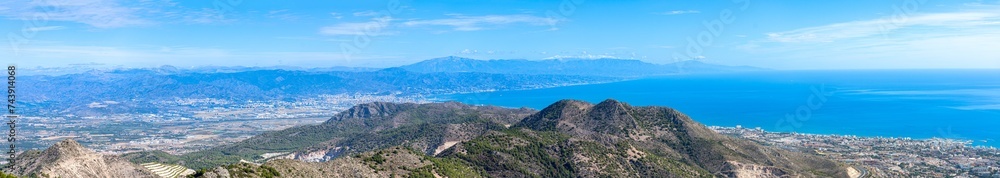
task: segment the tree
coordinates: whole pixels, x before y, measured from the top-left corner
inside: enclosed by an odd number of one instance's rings
[[[13,175],[9,174],[8,174],[4,172],[0,172],[0,178],[16,178],[18,177]]]

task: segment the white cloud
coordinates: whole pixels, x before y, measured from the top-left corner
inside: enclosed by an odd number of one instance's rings
[[[958,12],[954,13],[938,13],[917,15],[910,17],[898,18],[888,17],[872,20],[868,20],[839,23],[822,26],[804,28],[781,32],[767,33],[768,40],[775,42],[831,42],[843,39],[877,36],[910,27],[923,26],[942,28],[967,28],[979,26],[1000,25],[1000,13],[994,12]]]
[[[234,21],[233,19],[226,18],[224,13],[217,11],[213,9],[202,9],[200,10],[194,10],[183,12],[164,12],[164,17],[169,20],[163,20],[164,22],[171,23],[182,23],[203,24],[224,23],[228,23]]]
[[[264,66],[285,65],[304,66],[309,67],[347,65],[351,66],[368,65],[365,61],[384,61],[402,58],[398,56],[374,55],[356,55],[346,58],[339,52],[315,51],[245,51],[216,48],[181,46],[103,46],[81,45],[34,45],[20,49],[22,54],[13,62],[24,66],[37,66],[54,67],[67,64],[90,63],[110,64],[126,66],[157,66],[164,65],[187,66],[221,65],[226,66],[243,65]],[[10,53],[0,53],[0,57],[9,58]]]
[[[43,1],[27,0],[7,0],[0,3],[0,7],[8,8],[0,12],[0,16],[21,20],[44,19],[55,21],[75,22],[98,28],[113,28],[139,26],[153,25],[161,23],[209,23],[224,22],[222,12],[210,8],[194,9],[185,8],[172,1],[132,1],[110,0],[47,0]]]
[[[592,54],[585,54],[581,55],[557,55],[549,57],[542,59],[628,59],[615,56],[610,55]]]
[[[476,31],[505,25],[518,24],[524,24],[537,26],[552,25],[559,22],[560,20],[552,18],[547,18],[528,15],[497,15],[475,16],[451,15],[453,18],[427,20],[415,20],[404,22],[403,25],[408,26],[448,26],[457,31]]]
[[[376,18],[371,21],[367,22],[355,22],[343,23],[322,27],[320,30],[320,34],[333,36],[340,35],[360,35],[377,36],[397,34],[395,32],[391,32],[386,29],[390,24],[392,20],[391,18]]]
[[[40,27],[37,27],[27,28],[24,30],[31,31],[45,31],[58,30],[65,29],[65,27],[61,26],[44,26]]]
[[[330,15],[337,19],[340,19],[344,17],[340,14],[335,12],[331,12]]]
[[[292,21],[300,19],[299,16],[290,13],[288,9],[283,9],[281,10],[276,10],[268,11],[268,12],[265,16],[269,18],[282,20],[287,21]]]
[[[461,54],[477,54],[478,52],[478,50],[463,49],[465,50],[462,51],[458,53]]]
[[[919,13],[892,16],[866,20],[853,21],[768,33],[764,38],[739,45],[734,45],[734,49],[746,52],[743,57],[774,68],[803,69],[874,69],[899,68],[1000,68],[1000,61],[996,58],[1000,52],[994,48],[1000,44],[1000,6],[980,6],[951,12]]]
[[[369,11],[356,12],[352,14],[353,16],[362,17],[369,17],[378,16],[379,14],[380,13],[371,10],[367,10]]]
[[[1,15],[17,19],[28,20],[40,17],[55,21],[69,21],[81,23],[93,26],[99,28],[110,28],[126,26],[141,25],[150,24],[151,22],[138,16],[140,9],[127,7],[113,0],[59,0],[39,1],[13,0],[7,2],[3,5],[14,8],[0,13]]]
[[[666,15],[672,15],[689,14],[696,14],[701,12],[697,10],[674,10],[676,11],[672,11],[657,13],[655,14]]]
[[[290,11],[287,9],[282,9],[280,10],[274,10],[268,11],[268,14],[271,15],[278,14]]]

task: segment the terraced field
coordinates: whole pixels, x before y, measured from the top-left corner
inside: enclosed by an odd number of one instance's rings
[[[179,165],[175,165],[155,163],[143,163],[142,166],[150,170],[160,177],[167,178],[177,178],[187,176],[195,173],[195,171]]]

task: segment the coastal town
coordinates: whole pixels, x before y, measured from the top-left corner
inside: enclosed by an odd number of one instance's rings
[[[153,102],[154,107],[163,109],[140,113],[110,113],[93,116],[85,116],[69,114],[62,115],[24,116],[19,125],[19,146],[22,150],[43,149],[66,138],[71,138],[94,149],[107,154],[119,154],[149,150],[159,150],[174,154],[179,154],[201,150],[227,143],[237,142],[267,131],[279,130],[296,126],[322,123],[335,114],[358,104],[374,102],[409,102],[416,103],[429,102],[418,97],[359,93],[351,94],[323,95],[291,101],[235,101],[213,98],[181,98],[173,100]],[[113,101],[89,103],[86,107],[105,107],[119,103]]]
[[[774,146],[789,150],[810,153],[841,161],[850,165],[861,171],[862,177],[977,177],[1000,178],[1000,152],[997,148],[982,146],[972,146],[970,141],[936,138],[924,139],[874,137],[863,137],[844,135],[829,135],[771,132],[765,131],[759,128],[727,127],[712,126],[711,129],[723,134],[751,140],[766,145]]]

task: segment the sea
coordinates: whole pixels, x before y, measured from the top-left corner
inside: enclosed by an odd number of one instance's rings
[[[972,145],[1000,147],[1000,70],[832,70],[828,71],[770,71],[714,74],[684,74],[655,77],[609,83],[569,86],[539,89],[453,94],[436,96],[438,100],[449,100],[473,104],[542,109],[558,100],[573,99],[597,103],[607,99],[615,99],[636,106],[663,106],[676,109],[688,115],[695,120],[709,126],[760,128],[766,131],[904,138],[920,139],[933,138],[945,138],[971,141]]]

